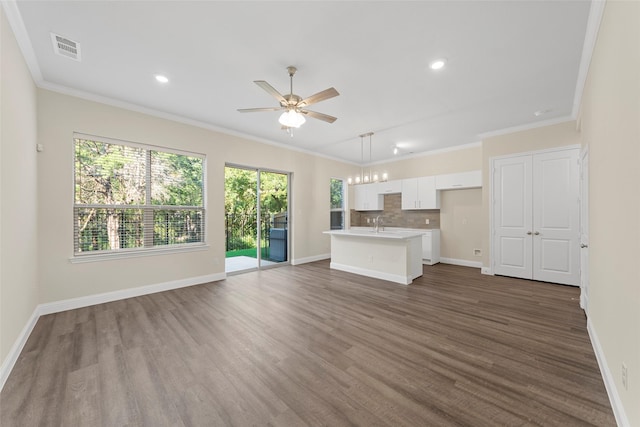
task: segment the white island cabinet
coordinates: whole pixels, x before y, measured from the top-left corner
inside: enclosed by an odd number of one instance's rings
[[[376,232],[370,229],[364,230],[343,230],[327,231],[323,233],[331,235],[331,259],[330,268],[408,285],[416,278],[422,276],[422,240],[423,232],[405,231],[384,231]]]

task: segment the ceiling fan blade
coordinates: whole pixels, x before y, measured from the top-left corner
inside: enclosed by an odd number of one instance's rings
[[[243,112],[259,112],[272,111],[276,111],[284,109],[284,107],[266,107],[264,108],[253,108],[243,109],[239,109],[236,111]]]
[[[306,98],[300,101],[297,105],[299,107],[303,107],[308,106],[313,104],[339,95],[338,91],[332,87],[325,90],[317,93]]]
[[[300,112],[313,118],[321,120],[330,123],[336,122],[337,118],[329,115],[309,110],[300,110]]]
[[[287,101],[282,94],[279,93],[275,88],[265,81],[261,80],[254,81],[254,84],[255,83],[278,100],[281,104],[286,105]]]

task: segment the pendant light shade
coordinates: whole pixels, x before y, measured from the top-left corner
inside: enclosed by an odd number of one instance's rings
[[[294,128],[298,128],[307,121],[304,116],[292,109],[286,111],[281,115],[279,119],[279,123],[287,127]]]

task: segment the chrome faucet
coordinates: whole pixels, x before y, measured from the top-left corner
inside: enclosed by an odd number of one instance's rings
[[[380,224],[383,219],[382,218],[379,214],[375,219],[374,222],[374,229],[377,234],[380,230]],[[382,231],[384,231],[384,227],[383,226]]]

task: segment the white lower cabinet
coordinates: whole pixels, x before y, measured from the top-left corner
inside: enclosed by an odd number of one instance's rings
[[[433,265],[439,263],[440,257],[440,229],[434,229],[432,230],[426,230],[422,237],[422,252],[423,264],[428,265]]]

